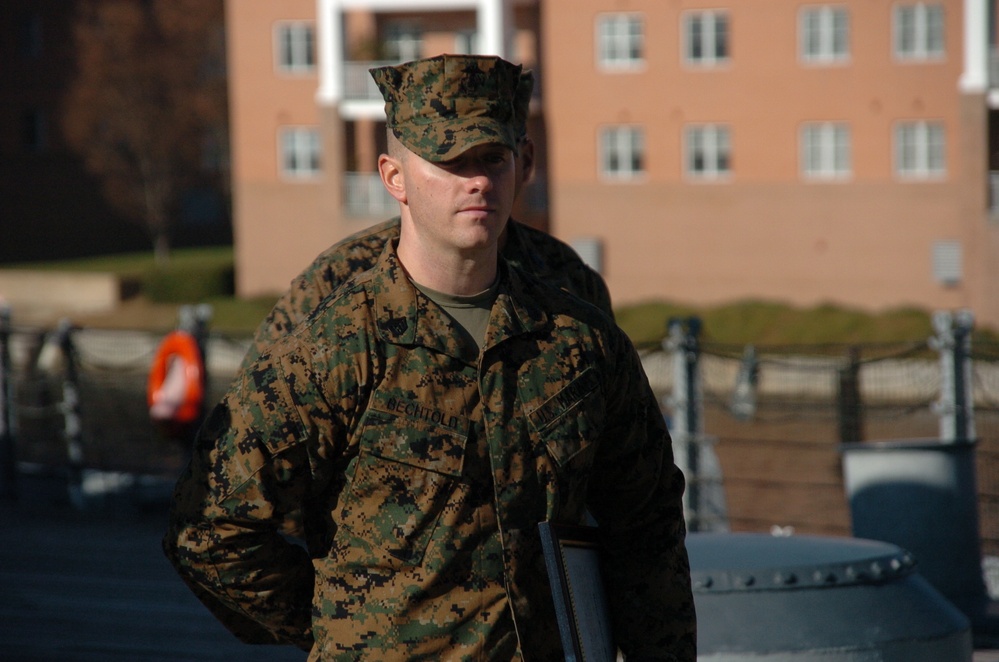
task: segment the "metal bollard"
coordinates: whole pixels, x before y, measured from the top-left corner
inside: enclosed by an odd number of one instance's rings
[[[6,302],[0,300],[0,498],[12,500],[17,499],[17,478],[13,404],[11,382],[12,370],[9,347],[11,324],[11,308]]]
[[[81,510],[86,506],[83,490],[83,453],[82,420],[80,406],[79,378],[75,350],[72,340],[72,322],[64,318],[58,325],[54,340],[58,345],[64,356],[65,372],[63,383],[63,400],[61,408],[64,424],[64,434],[67,451],[67,487],[69,499],[73,506]]]

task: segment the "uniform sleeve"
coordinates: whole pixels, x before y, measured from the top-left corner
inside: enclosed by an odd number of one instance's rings
[[[684,476],[674,463],[670,439],[656,399],[647,380],[639,358],[630,343],[620,333],[614,369],[609,371],[607,434],[601,440],[588,497],[588,508],[597,521],[605,554],[603,569],[612,614],[615,636],[628,659],[692,662],[696,659],[696,622],[685,539],[686,534],[682,506]]]
[[[501,254],[513,264],[543,280],[549,281],[597,307],[614,320],[609,290],[603,278],[583,260],[573,248],[550,234],[511,219],[508,227],[506,243]]]
[[[178,482],[163,544],[166,555],[193,592],[227,628],[246,643],[288,643],[307,650],[312,646],[311,607],[314,580],[312,563],[306,549],[283,539],[278,530],[287,513],[299,506],[310,488],[310,465],[304,441],[305,432],[283,387],[287,382],[274,367],[245,371],[223,402],[214,409],[199,432],[191,463]]]

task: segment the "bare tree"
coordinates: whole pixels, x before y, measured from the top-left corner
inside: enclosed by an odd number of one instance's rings
[[[124,213],[143,225],[151,238],[157,262],[168,260],[174,223],[182,194],[194,185],[209,183],[226,190],[226,172],[211,162],[210,154],[223,154],[221,161],[227,161],[223,12],[222,0],[79,0],[75,31],[79,67],[68,95],[65,126],[68,139],[90,171],[102,181],[107,199]]]

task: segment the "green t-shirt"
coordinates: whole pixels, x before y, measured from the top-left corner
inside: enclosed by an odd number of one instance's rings
[[[456,323],[464,339],[472,344],[476,349],[476,353],[481,352],[484,341],[491,309],[498,292],[499,278],[491,286],[484,291],[471,295],[451,295],[433,290],[417,283],[413,283],[421,292],[444,309]]]

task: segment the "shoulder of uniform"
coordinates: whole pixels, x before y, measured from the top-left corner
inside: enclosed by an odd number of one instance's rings
[[[307,315],[286,334],[275,342],[273,353],[277,356],[292,353],[311,352],[319,339],[329,337],[346,337],[352,335],[351,326],[361,329],[367,325],[367,318],[363,311],[368,308],[371,300],[370,286],[371,270],[353,275],[324,297],[309,311]]]
[[[397,217],[353,234],[334,244],[318,255],[308,267],[295,278],[300,288],[315,287],[319,278],[326,281],[331,289],[335,289],[354,274],[372,268],[387,243],[399,235],[399,219]]]
[[[543,271],[552,271],[559,273],[569,270],[586,273],[592,271],[575,250],[570,245],[549,233],[512,220],[511,224],[515,235],[514,240],[508,243],[513,254],[507,253],[511,258],[524,264],[535,264]],[[529,255],[516,255],[517,251],[533,254],[533,259],[528,259]]]
[[[371,280],[373,270],[369,268],[352,274],[320,302],[308,317],[306,323],[311,322],[329,312],[345,306],[350,307],[356,304],[359,299],[370,297],[370,289],[369,284]]]
[[[521,288],[521,293],[517,296],[529,296],[539,303],[546,311],[574,319],[592,326],[603,326],[608,323],[613,326],[613,322],[600,307],[576,293],[559,286],[546,277],[515,264],[507,264],[515,281],[520,281],[515,287]]]
[[[574,249],[566,243],[549,233],[511,218],[510,224],[521,240],[525,243],[535,245],[540,245],[567,253],[579,259],[578,255]]]
[[[551,277],[560,282],[562,287],[571,291],[603,309],[609,315],[613,317],[609,292],[600,274],[590,267],[571,246],[548,233],[511,220],[511,233],[504,256],[512,262],[532,271],[545,278]]]
[[[333,250],[339,247],[360,243],[366,243],[372,241],[385,241],[399,235],[400,222],[400,217],[396,216],[386,221],[370,226],[350,235],[333,245],[329,250]]]

